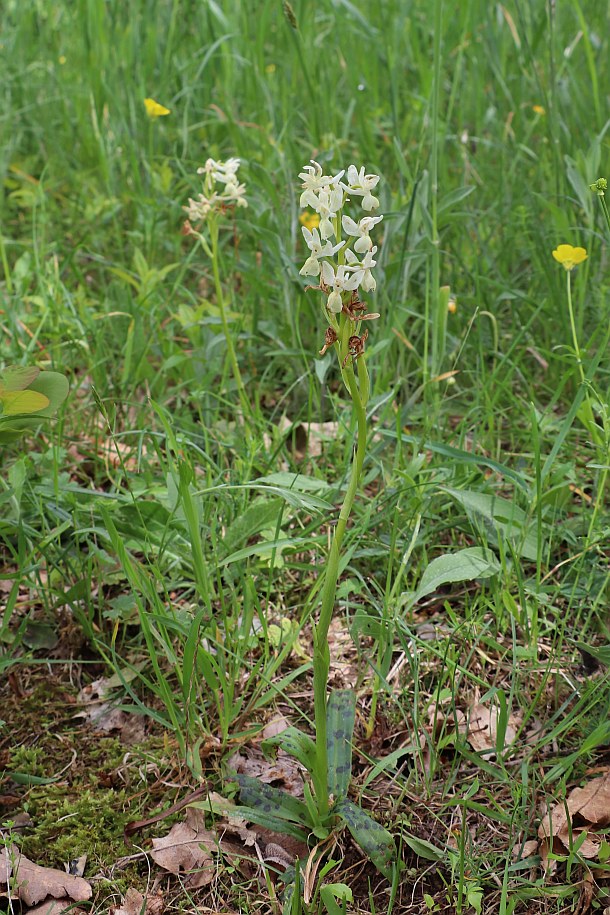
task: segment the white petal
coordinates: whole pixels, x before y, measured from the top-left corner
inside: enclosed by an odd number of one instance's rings
[[[368,292],[373,292],[376,288],[376,281],[372,274],[370,270],[366,270],[361,283],[363,291]]]
[[[327,306],[328,310],[335,314],[341,312],[342,308],[342,301],[341,296],[339,292],[335,290],[336,291],[331,292],[328,298],[327,302]]]
[[[364,276],[364,271],[358,270],[353,272],[351,276],[345,281],[344,285],[345,289],[349,290],[353,290],[357,289],[361,282]]]
[[[323,283],[327,286],[333,286],[335,282],[335,275],[333,269],[331,265],[328,261],[323,261],[321,268],[321,278]]]
[[[342,226],[344,230],[348,235],[353,236],[359,236],[361,233],[360,228],[356,222],[347,215],[342,215]]]
[[[363,254],[370,250],[372,246],[372,242],[369,236],[365,234],[359,238],[357,240],[354,245],[354,250],[359,253]]]
[[[322,239],[327,240],[335,234],[334,229],[332,223],[328,217],[321,219],[319,227],[319,231]]]
[[[375,197],[368,191],[363,198],[362,203],[362,209],[369,211],[375,209],[379,207],[379,200]]]
[[[355,165],[349,165],[347,172],[347,176],[348,182],[350,186],[354,185],[358,183],[358,172]]]
[[[317,258],[312,255],[306,261],[300,271],[299,270],[300,275],[311,276],[318,276],[320,273],[320,264]]]

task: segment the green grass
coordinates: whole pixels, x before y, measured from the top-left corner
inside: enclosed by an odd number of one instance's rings
[[[554,803],[608,760],[610,685],[607,666],[584,674],[574,642],[609,643],[608,497],[610,273],[607,224],[589,183],[609,172],[610,13],[607,3],[462,2],[294,0],[295,30],[277,0],[226,3],[5,0],[0,13],[0,182],[0,364],[35,364],[67,373],[72,393],[58,420],[2,452],[0,558],[7,582],[0,619],[0,670],[28,676],[50,657],[57,676],[122,673],[124,703],[147,713],[176,743],[176,757],[220,787],[221,760],[243,740],[246,746],[277,706],[305,731],[312,726],[310,622],[316,611],[329,531],[346,484],[355,427],[330,358],[318,358],[324,331],[315,294],[303,292],[297,173],[312,157],[337,170],[352,162],[379,174],[383,234],[373,310],[381,312],[367,344],[374,429],[346,545],[336,614],[351,632],[350,662],[359,690],[355,790],[400,839],[408,870],[394,903],[395,912],[424,911],[426,893],[440,911],[469,911],[480,888],[484,912],[564,912],[577,900],[584,864],[563,861],[550,879],[511,857],[515,844],[535,837],[542,803]],[[204,159],[240,156],[250,204],[220,236],[221,262],[237,356],[252,410],[247,436],[236,422],[241,402],[227,356],[210,263],[180,229]],[[517,743],[492,760],[478,756],[451,723],[476,697],[522,717]],[[500,572],[478,585],[460,582],[410,604],[428,564],[439,555],[472,546],[493,550]],[[560,242],[586,246],[589,257],[571,276],[575,327],[601,435],[596,447],[587,431],[580,371],[574,355],[563,271],[550,254]],[[261,885],[220,875],[213,900],[228,910],[259,911],[269,902]],[[357,911],[387,911],[391,890],[369,869],[353,877]],[[52,623],[62,650],[32,648],[30,623]],[[320,456],[302,430],[320,420],[337,423]],[[170,116],[149,122],[142,101],[150,95],[171,109]],[[597,901],[607,906],[608,864],[596,870]],[[458,311],[447,315],[437,286],[450,285]],[[419,839],[442,849],[436,862],[420,854]],[[212,761],[198,752],[211,736],[219,741]],[[331,880],[350,883],[340,864]]]

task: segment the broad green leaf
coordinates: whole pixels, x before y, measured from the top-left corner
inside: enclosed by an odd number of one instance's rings
[[[404,842],[418,857],[428,860],[440,862],[448,857],[444,851],[428,841],[409,834],[403,831],[401,835]]]
[[[338,815],[346,825],[353,838],[379,871],[391,882],[393,878],[393,871],[396,864],[396,849],[394,840],[390,833],[359,807],[346,799],[342,799],[333,808],[332,812]]]
[[[600,663],[605,666],[610,666],[610,644],[595,647],[583,642],[577,641],[574,643],[577,648],[586,655],[590,655]]]
[[[346,903],[353,901],[353,895],[352,891],[347,885],[340,883],[324,885],[320,890],[320,897],[327,911],[328,915],[344,915],[347,910]],[[341,901],[343,905],[338,905],[337,899]]]
[[[31,390],[19,390],[15,391],[7,391],[0,393],[0,404],[3,416],[15,416],[34,413],[39,413],[49,405],[49,399],[42,394]]]
[[[29,386],[29,390],[36,391],[47,397],[49,401],[49,405],[40,412],[44,416],[52,416],[65,400],[69,392],[69,384],[67,379],[62,373],[51,371],[43,371],[38,376]]]
[[[535,526],[529,523],[524,511],[512,502],[497,496],[474,491],[453,489],[449,487],[441,487],[442,491],[452,496],[468,513],[483,522],[492,535],[499,536],[506,542],[511,542],[518,555],[533,561],[537,561],[538,549],[537,534]]]
[[[500,570],[500,565],[496,557],[488,548],[473,547],[440,556],[431,561],[424,571],[419,585],[413,597],[413,602],[416,602],[425,596],[436,591],[445,584],[480,579],[485,579],[496,575]]]
[[[333,690],[327,703],[327,743],[328,765],[328,791],[337,800],[346,796],[351,778],[352,764],[352,739],[355,721],[356,693],[352,690]]]
[[[284,471],[270,474],[264,477],[258,478],[256,482],[269,484],[291,490],[295,492],[316,492],[327,491],[332,487],[324,480],[307,476],[303,474],[293,473]]]
[[[304,802],[281,790],[264,783],[257,779],[237,773],[234,777],[240,788],[240,797],[242,804],[248,807],[254,812],[260,813],[281,820],[295,823],[310,827],[311,823],[307,807]]]
[[[25,390],[37,378],[40,373],[40,369],[34,366],[8,366],[0,372],[0,395],[6,391],[18,391]]]
[[[266,528],[276,525],[283,507],[282,501],[276,498],[269,500],[263,497],[257,497],[228,527],[222,539],[222,547],[228,553],[233,552],[252,537],[259,533]]]
[[[266,752],[267,747],[279,747],[285,752],[300,762],[308,772],[312,771],[315,765],[316,759],[316,749],[314,740],[296,727],[289,727],[280,733],[270,738],[263,740],[262,745],[263,751]]]

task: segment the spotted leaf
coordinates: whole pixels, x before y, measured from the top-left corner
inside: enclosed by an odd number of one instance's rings
[[[346,796],[351,778],[352,760],[352,739],[355,721],[356,696],[354,690],[333,690],[328,701],[327,710],[327,743],[328,765],[328,790],[336,800]]]
[[[337,814],[346,825],[353,838],[379,871],[389,880],[393,880],[393,873],[396,862],[396,849],[394,840],[390,833],[359,807],[348,800],[344,799],[337,803],[333,809],[333,813]]]

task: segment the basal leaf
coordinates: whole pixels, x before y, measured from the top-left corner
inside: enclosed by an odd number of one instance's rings
[[[0,372],[0,396],[3,392],[20,391],[24,390],[40,375],[40,369],[34,366],[8,366]]]
[[[235,778],[240,788],[240,797],[242,804],[257,812],[285,821],[301,824],[309,828],[311,824],[308,810],[305,803],[282,790],[275,788],[256,779],[238,773]]]
[[[30,390],[17,390],[15,391],[5,391],[0,394],[0,403],[2,410],[2,415],[7,416],[16,416],[26,414],[39,413],[49,405],[49,399],[44,395],[38,392]]]
[[[351,778],[352,762],[352,739],[355,721],[356,696],[354,690],[333,690],[328,701],[327,710],[327,743],[328,765],[328,791],[337,799],[341,798],[346,796]]]
[[[232,812],[236,815],[248,821],[256,824],[274,832],[290,836],[306,844],[308,839],[309,831],[309,827],[303,828],[292,822],[254,808],[247,806],[236,806]]]
[[[393,871],[396,864],[396,849],[394,840],[390,833],[360,808],[347,799],[343,799],[334,806],[333,813],[337,814],[345,823],[353,838],[379,871],[391,882],[393,876]]]
[[[477,547],[472,547],[439,556],[430,562],[423,573],[420,583],[413,597],[414,602],[435,591],[440,587],[449,583],[489,578],[496,574],[500,571],[500,565],[494,554],[488,549]]]
[[[529,523],[525,512],[514,503],[498,496],[486,493],[442,487],[442,491],[450,495],[472,516],[485,525],[492,537],[499,537],[506,542],[511,542],[519,555],[532,561],[536,561],[538,550],[537,532],[535,526]]]
[[[315,765],[316,757],[316,750],[314,741],[307,735],[295,727],[290,727],[275,736],[266,739],[261,743],[264,753],[267,747],[277,746],[296,759],[303,765],[308,772],[311,772]]]

